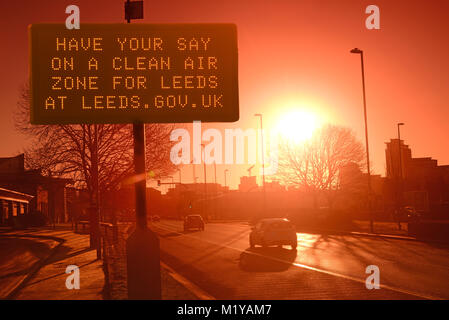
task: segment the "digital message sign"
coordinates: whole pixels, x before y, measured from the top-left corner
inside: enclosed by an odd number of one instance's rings
[[[38,24],[30,26],[31,124],[129,123],[144,122],[153,123],[190,122],[196,120],[208,122],[230,122],[239,120],[237,30],[234,24],[81,24],[80,29],[67,30],[64,24]]]

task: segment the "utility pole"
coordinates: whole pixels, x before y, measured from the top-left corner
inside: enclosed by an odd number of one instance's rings
[[[145,128],[143,123],[137,122],[133,124],[134,150],[134,161],[135,175],[140,178],[135,184],[136,218],[136,229],[128,238],[126,243],[127,257],[127,272],[128,298],[133,300],[150,299],[161,300],[161,294],[160,253],[160,245],[158,237],[154,232],[147,228],[146,205],[145,150]],[[143,1],[132,1],[128,0],[125,4],[125,18],[129,24],[131,19],[143,19]]]

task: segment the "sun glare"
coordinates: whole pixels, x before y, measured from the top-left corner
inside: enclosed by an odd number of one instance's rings
[[[310,138],[315,130],[319,126],[317,116],[313,113],[303,110],[295,110],[284,113],[280,118],[278,122],[276,127],[276,131],[280,134],[281,137],[292,141],[293,142],[302,142]]]

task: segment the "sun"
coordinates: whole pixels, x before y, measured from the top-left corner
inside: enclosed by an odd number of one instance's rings
[[[302,142],[311,138],[314,131],[318,128],[319,124],[316,114],[305,110],[293,110],[282,114],[279,119],[275,128],[276,132],[281,136],[281,138],[287,139],[295,143]]]

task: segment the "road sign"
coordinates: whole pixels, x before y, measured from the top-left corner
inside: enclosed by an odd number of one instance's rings
[[[31,108],[31,124],[125,123],[177,123],[198,120],[206,122],[231,122],[239,120],[237,30],[234,24],[82,24],[79,30],[67,30],[63,24],[38,24],[30,26]]]

